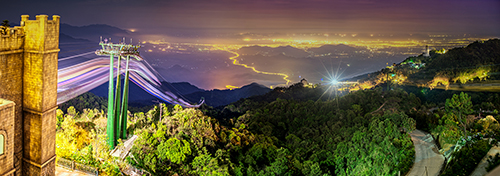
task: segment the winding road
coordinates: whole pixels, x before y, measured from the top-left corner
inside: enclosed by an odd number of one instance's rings
[[[415,147],[415,159],[414,164],[407,176],[433,176],[438,175],[443,165],[445,160],[444,156],[439,153],[439,150],[435,144],[435,142],[431,135],[422,131],[418,130],[414,130],[410,135]]]

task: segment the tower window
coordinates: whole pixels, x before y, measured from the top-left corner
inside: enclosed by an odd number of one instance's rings
[[[2,134],[0,134],[0,155],[4,154],[5,140],[4,135]]]

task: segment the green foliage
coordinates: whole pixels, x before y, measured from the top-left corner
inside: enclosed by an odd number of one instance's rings
[[[82,94],[66,102],[59,105],[59,108],[63,110],[63,111],[68,109],[69,107],[73,106],[75,111],[83,112],[83,109],[99,109],[105,111],[107,110],[107,98],[100,97],[95,95],[95,94],[88,92],[83,94]]]
[[[400,171],[405,174],[413,164],[414,150],[408,133],[415,129],[415,120],[407,116],[407,112],[412,114],[421,108],[420,100],[413,94],[409,94],[400,90],[384,92],[380,89],[359,91],[328,101],[312,101],[307,98],[301,99],[295,91],[314,95],[322,93],[321,89],[296,87],[281,89],[284,99],[278,98],[273,101],[250,99],[244,100],[242,104],[230,106],[231,111],[242,112],[240,116],[227,119],[215,119],[204,114],[205,110],[185,109],[180,106],[162,106],[162,113],[157,106],[146,112],[129,113],[127,130],[139,136],[131,150],[132,156],[127,159],[130,164],[146,170],[154,175],[326,175],[393,175]],[[69,108],[67,115],[82,122],[75,122],[82,130],[93,129],[101,134],[105,132],[105,118],[104,111],[86,110],[80,114],[76,108]],[[87,147],[83,151],[96,153],[97,149]],[[106,167],[113,171],[117,167]],[[65,118],[60,125],[67,123]],[[294,96],[285,95],[289,93]]]
[[[147,170],[156,175],[171,175],[177,173],[181,175],[191,174],[208,175],[229,175],[230,164],[229,153],[222,147],[226,145],[230,150],[233,145],[245,146],[246,137],[238,135],[244,135],[246,130],[242,129],[225,129],[223,131],[215,119],[205,116],[201,111],[193,109],[184,109],[179,106],[175,106],[172,112],[164,113],[162,121],[156,121],[152,120],[159,109],[156,108],[148,112],[145,116],[147,116],[143,129],[136,130],[138,137],[131,151],[134,157],[130,160],[132,164]],[[222,142],[220,137],[224,137],[225,144],[220,142]],[[139,118],[146,118],[139,112]],[[221,134],[230,134],[230,136]]]
[[[110,154],[110,151],[106,142],[105,127],[106,129],[106,119],[103,111],[87,109],[80,113],[74,107],[70,106],[67,110],[68,113],[64,114],[62,110],[58,109],[56,112],[57,123],[56,140],[56,153],[58,157],[60,157],[72,160],[78,163],[90,166],[95,167],[100,171],[108,175],[119,175],[120,171],[118,166],[118,162],[114,160]]]
[[[466,47],[460,48],[455,48],[448,51],[444,54],[438,55],[433,59],[425,65],[427,66],[421,71],[425,71],[425,75],[432,74],[445,71],[446,74],[455,77],[461,73],[463,69],[473,68],[490,67],[492,72],[498,72],[499,67],[495,65],[499,56],[500,46],[500,39],[492,39],[484,42],[478,41],[470,44]]]
[[[498,166],[500,165],[500,153],[497,153],[494,157],[490,156],[489,155],[488,162],[488,166],[486,167],[486,171],[489,172],[494,169]]]
[[[187,141],[183,140],[182,141],[175,138],[171,138],[157,146],[158,157],[163,160],[167,159],[176,164],[180,164],[181,162],[185,160],[186,156],[191,154],[190,144]]]
[[[393,174],[399,171],[406,173],[412,165],[414,152],[410,137],[405,133],[415,129],[415,121],[402,112],[420,106],[420,101],[414,95],[399,91],[382,92],[380,89],[354,92],[335,101],[300,101],[280,99],[270,103],[254,103],[245,100],[250,107],[259,104],[263,106],[249,108],[246,113],[237,118],[225,121],[228,126],[220,126],[217,120],[204,115],[202,111],[175,106],[159,121],[157,117],[159,109],[155,108],[145,113],[135,113],[131,121],[139,137],[136,141],[131,151],[134,157],[128,160],[134,165],[157,175],[234,175],[340,175],[379,174],[384,175]],[[302,90],[298,87],[293,89]]]
[[[400,133],[398,129],[389,116],[397,117],[397,114],[389,114],[382,118],[378,117],[375,117],[367,128],[362,127],[360,130],[355,132],[350,140],[339,143],[335,152],[335,162],[336,166],[341,166],[336,169],[336,175],[393,175],[400,171],[404,173],[408,171],[412,164],[412,159],[414,154],[413,145],[409,137]],[[404,113],[398,117],[400,118],[404,118]],[[383,121],[379,119],[385,119]]]
[[[247,168],[246,174],[251,175],[259,169],[263,169],[265,173],[300,175],[305,174],[321,174],[354,175],[393,174],[398,171],[407,172],[411,166],[414,154],[413,146],[410,137],[403,132],[415,129],[415,121],[400,110],[418,107],[420,103],[415,96],[396,91],[384,92],[377,90],[367,90],[352,93],[343,97],[339,101],[315,102],[311,101],[299,102],[292,100],[279,99],[265,106],[249,112],[238,119],[235,125],[246,124],[249,130],[258,135],[275,137],[278,141],[269,141],[268,146],[277,146],[278,150],[262,152],[262,145],[255,144],[246,154],[241,156],[241,165]],[[289,157],[276,157],[279,149],[290,152]],[[263,159],[262,155],[268,155],[268,160]],[[380,108],[379,113],[370,114]],[[378,171],[374,168],[383,168]],[[385,102],[384,106],[380,107]]]
[[[204,105],[199,109],[183,108],[179,105],[161,105],[136,113],[128,113],[127,132],[138,135],[127,161],[131,164],[148,171],[154,175],[328,175],[396,175],[399,171],[404,175],[412,166],[415,153],[409,133],[418,125],[432,130],[439,140],[449,143],[455,143],[461,135],[465,135],[469,123],[466,116],[472,113],[472,109],[482,108],[495,113],[500,107],[500,94],[470,93],[451,96],[449,92],[439,94],[429,91],[419,90],[409,94],[396,87],[394,91],[384,91],[380,88],[353,92],[341,97],[322,96],[327,90],[327,86],[305,87],[300,83],[285,88],[280,86],[265,95],[251,97],[218,109]],[[67,113],[57,110],[57,155],[83,163],[96,166],[112,175],[117,174],[119,161],[110,158],[105,138],[106,122],[105,113],[107,101],[89,93],[76,98],[62,105]],[[500,45],[499,39],[486,42],[470,44],[467,48],[451,50],[445,54],[431,53],[431,57],[413,57],[406,60],[403,65],[428,63],[419,70],[425,70],[427,74],[434,74],[439,65],[450,64],[456,66],[492,64]],[[454,154],[454,158],[443,173],[447,175],[467,174],[490,146],[482,140],[467,143],[460,151]],[[447,75],[461,73],[454,70],[446,70]],[[478,52],[483,47],[492,53]],[[491,72],[498,72],[499,68],[491,67]],[[429,104],[426,100],[432,100],[435,104]],[[486,127],[474,127],[476,131]],[[444,106],[444,110],[439,109],[440,103]],[[433,113],[429,113],[430,108],[434,109]]]
[[[192,174],[199,175],[221,176],[226,175],[230,175],[227,169],[227,167],[220,167],[217,158],[213,158],[205,149],[202,154],[200,150],[199,155],[194,158],[192,164],[191,162],[192,170],[188,173]]]
[[[314,176],[323,175],[322,171],[319,164],[316,162],[315,162],[308,160],[309,161],[305,161],[302,166],[302,174],[308,176]]]
[[[473,140],[467,141],[463,147],[459,151],[452,154],[453,158],[449,163],[444,170],[441,175],[446,176],[466,176],[471,174],[477,166],[481,160],[487,153],[490,150],[491,146],[487,140],[483,140],[479,138],[474,138]]]
[[[445,107],[445,111],[440,118],[438,114],[434,114],[439,118],[439,125],[435,127],[431,132],[438,137],[440,145],[444,147],[444,144],[455,144],[459,140],[461,136],[465,138],[467,134],[467,128],[470,124],[467,119],[467,114],[473,113],[472,108],[473,106],[471,101],[471,97],[466,93],[461,92],[460,95],[454,94],[451,99],[446,99]]]
[[[58,109],[56,111],[56,117],[57,121],[56,123],[57,129],[60,129],[63,121],[64,121],[64,114],[62,110]]]
[[[472,104],[470,96],[466,93],[461,92],[460,95],[455,94],[451,99],[447,99],[445,105],[445,109],[447,112],[447,117],[449,118],[445,119],[452,122],[444,122],[448,124],[450,123],[455,122],[456,122],[461,124],[463,128],[463,136],[467,135],[466,131],[467,123],[466,115],[472,113]]]
[[[94,94],[90,92],[86,92],[70,100],[59,105],[58,104],[59,108],[65,112],[70,106],[74,107],[76,111],[81,112],[83,112],[85,108],[86,109],[98,109],[103,111],[107,111],[108,99],[105,97],[101,97]],[[149,106],[137,107],[133,106],[133,102],[130,102],[129,103],[128,111],[135,113],[138,112],[146,112],[152,108],[154,106]],[[130,104],[132,103],[132,107]]]

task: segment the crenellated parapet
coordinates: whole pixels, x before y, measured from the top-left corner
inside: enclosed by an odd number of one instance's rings
[[[18,26],[13,27],[9,27],[5,28],[4,26],[0,27],[0,52],[2,51],[17,50],[22,49],[23,45],[24,35],[24,31],[22,27]]]
[[[59,27],[60,17],[57,15],[53,15],[52,20],[48,20],[48,15],[37,15],[35,20],[29,20],[29,15],[21,15],[21,25],[24,29],[26,38],[24,49],[29,52],[30,51],[49,50],[58,49],[59,43]]]
[[[51,50],[55,49],[58,50],[59,42],[59,33],[60,17],[57,15],[53,15],[51,20],[49,20],[47,15],[37,15],[35,20],[29,20],[29,15],[22,15],[21,20],[21,26],[9,27],[6,28],[0,25],[0,52],[5,51],[12,51],[21,49],[25,49],[29,51],[44,50]]]

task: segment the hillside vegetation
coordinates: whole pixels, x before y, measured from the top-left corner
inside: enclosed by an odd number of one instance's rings
[[[146,113],[139,112],[129,115],[127,132],[140,136],[133,147],[127,162],[154,175],[328,175],[393,175],[398,172],[406,173],[412,165],[414,154],[413,146],[408,133],[415,128],[415,121],[404,112],[420,107],[420,101],[415,95],[400,91],[384,92],[380,89],[360,91],[345,96],[315,101],[302,97],[299,92],[314,95],[321,95],[323,88],[308,88],[299,83],[289,88],[281,88],[266,95],[245,100],[239,106],[231,105],[234,109],[248,109],[241,115],[230,117],[213,117],[206,115],[207,109],[184,109],[177,105],[164,107],[161,118],[157,106]],[[105,148],[102,143],[105,132],[105,111],[85,110],[80,114],[71,106],[66,116],[59,111],[59,141],[67,145],[58,147],[58,156],[101,167],[104,170],[113,171],[124,163],[110,161],[108,156],[102,153]],[[269,102],[262,97],[284,96]],[[98,157],[107,157],[106,164],[101,166]],[[70,154],[70,150],[83,151]],[[99,152],[94,149],[98,143]]]
[[[189,108],[185,109],[178,105],[165,105],[155,106],[147,110],[128,113],[127,130],[130,135],[136,134],[138,138],[132,148],[130,156],[123,160],[110,157],[106,143],[106,116],[103,99],[94,97],[90,94],[83,95],[72,101],[76,105],[68,107],[66,111],[57,110],[57,141],[56,152],[58,156],[96,167],[107,175],[118,175],[119,171],[132,165],[154,175],[347,175],[405,175],[413,164],[415,153],[409,133],[417,127],[433,134],[448,162],[444,164],[443,175],[467,175],[471,173],[481,158],[500,138],[500,127],[498,123],[499,93],[439,91],[414,87],[407,92],[403,90],[404,86],[392,86],[388,89],[381,83],[352,92],[341,92],[337,95],[328,85],[305,85],[299,83],[286,87],[278,87],[263,95],[246,98],[222,107],[215,108],[205,105],[197,109]],[[428,68],[432,63],[453,55],[433,53],[430,58],[416,57],[407,59],[394,68],[392,73],[381,71],[379,75],[371,76],[381,82],[409,79],[405,74],[419,72],[432,73],[432,67]],[[452,52],[465,52],[473,49],[475,45],[497,47],[498,40],[491,40],[483,43],[478,42]],[[489,64],[482,61],[470,61],[479,64]],[[491,138],[491,142],[482,138]],[[499,163],[496,158],[492,163]],[[496,66],[489,67],[494,71]]]
[[[350,90],[370,89],[376,86],[389,84],[393,86],[400,85],[413,85],[423,87],[430,87],[431,89],[437,86],[448,86],[452,84],[464,84],[472,82],[477,82],[487,80],[499,80],[500,62],[500,39],[491,39],[487,41],[479,41],[472,43],[465,47],[461,48],[455,48],[448,51],[442,50],[438,51],[434,50],[430,52],[430,57],[425,57],[422,55],[409,57],[401,62],[387,67],[379,71],[363,76],[359,76],[355,81],[361,82]]]
[[[133,164],[159,175],[165,174],[228,175],[333,175],[370,175],[374,174],[393,175],[399,171],[405,173],[413,163],[414,150],[408,132],[414,129],[415,121],[407,116],[404,111],[419,106],[419,100],[413,95],[399,91],[383,92],[379,89],[356,92],[341,98],[337,101],[302,101],[278,99],[261,107],[247,111],[244,115],[230,119],[229,125],[222,125],[215,119],[205,115],[199,110],[181,108],[177,106],[160,121],[153,122],[151,126],[138,131],[139,137],[132,151],[133,156],[130,160]],[[385,103],[381,110],[376,110]]]

